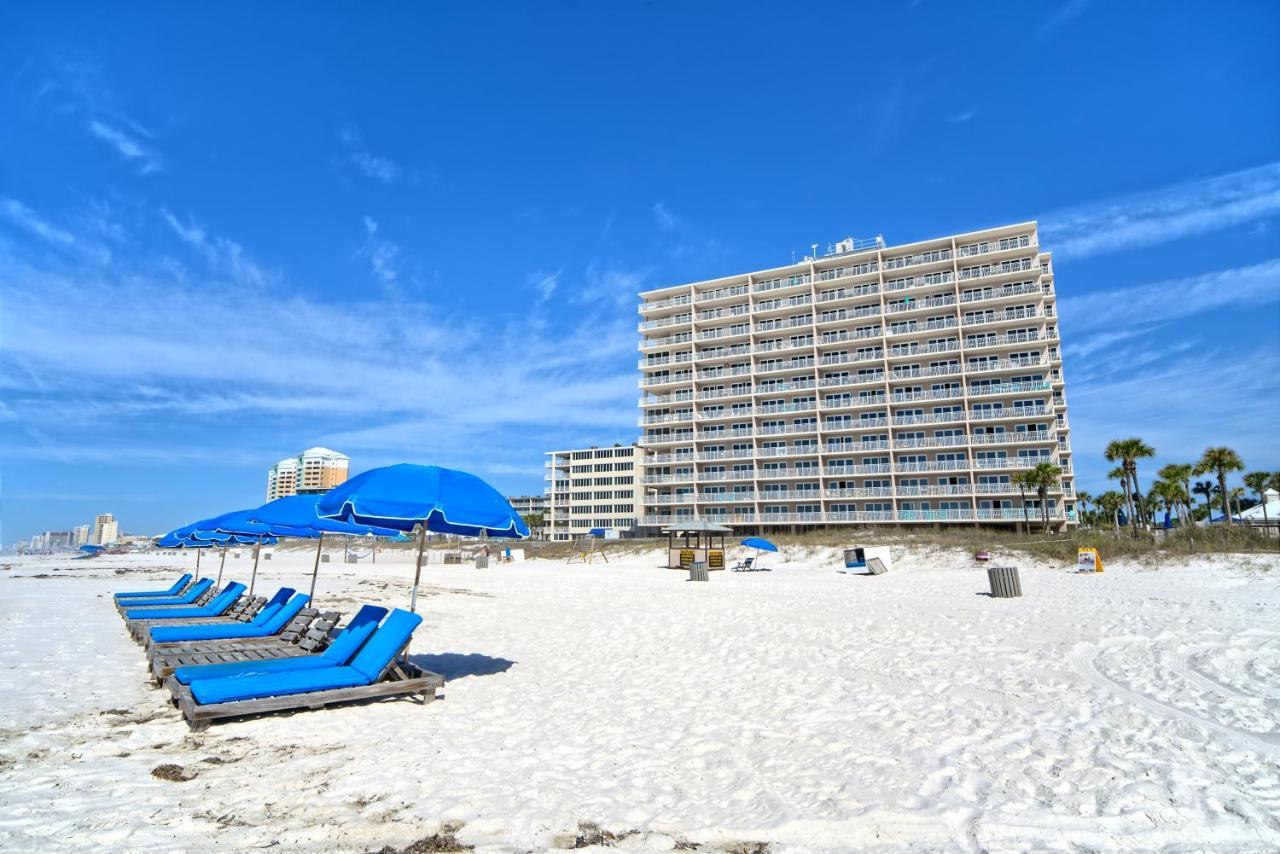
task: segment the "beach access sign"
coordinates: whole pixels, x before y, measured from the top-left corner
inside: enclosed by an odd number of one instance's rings
[[[1103,564],[1097,549],[1090,547],[1079,547],[1077,558],[1077,570],[1080,572],[1103,572]]]

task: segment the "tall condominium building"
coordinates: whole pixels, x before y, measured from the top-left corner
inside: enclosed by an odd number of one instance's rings
[[[112,514],[101,514],[96,516],[91,534],[90,543],[97,545],[106,545],[115,542],[118,538],[118,523]]]
[[[1061,466],[1061,483],[1047,494],[1052,525],[1075,524],[1073,472],[1051,256],[1039,246],[1035,221],[889,248],[883,241],[843,241],[827,254],[773,269],[645,292],[640,306],[644,527],[700,518],[756,529],[856,523],[1017,523],[1024,516],[1015,474],[1044,461]],[[1031,493],[1026,501],[1033,519],[1039,516],[1039,503]]]
[[[599,529],[611,535],[629,532],[637,527],[642,510],[639,481],[641,450],[633,445],[616,445],[610,447],[548,452],[545,524],[551,540],[571,540]]]
[[[297,456],[281,460],[268,471],[266,495],[267,500],[298,494],[321,494],[344,482],[348,477],[349,457],[327,448],[317,447],[306,450]]]
[[[77,547],[88,543],[90,535],[90,526],[86,525],[80,525],[75,528],[73,534],[73,546]]]

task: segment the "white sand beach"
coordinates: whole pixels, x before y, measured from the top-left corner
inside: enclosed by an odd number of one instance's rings
[[[1242,556],[1172,562],[1155,569],[1118,561],[1092,577],[1021,558],[1023,599],[989,599],[985,575],[964,553],[897,550],[894,570],[877,578],[842,575],[835,551],[797,551],[767,561],[770,573],[715,573],[706,585],[658,567],[657,553],[589,566],[542,560],[486,569],[430,564],[414,660],[449,678],[441,700],[428,705],[391,701],[221,723],[194,735],[147,678],[143,650],[130,641],[110,601],[111,591],[166,586],[193,556],[4,559],[0,583],[0,849],[366,851],[407,846],[448,826],[475,850],[513,852],[572,846],[583,822],[600,826],[617,850],[745,851],[769,842],[771,851],[1152,849],[1270,851],[1280,848],[1280,557]],[[351,613],[362,601],[405,607],[410,565],[324,566],[317,604]],[[283,583],[305,590],[311,555],[295,551],[263,564],[257,586],[268,594]],[[168,762],[194,778],[172,783],[150,773]],[[228,561],[228,577],[248,581],[248,560]]]

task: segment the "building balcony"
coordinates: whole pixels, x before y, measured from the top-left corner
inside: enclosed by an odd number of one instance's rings
[[[949,270],[921,276],[895,278],[885,283],[885,292],[893,292],[952,284],[955,280],[955,274]]]
[[[643,338],[640,343],[640,349],[645,350],[659,349],[678,346],[686,344],[691,344],[693,340],[692,333],[687,332],[658,338]]]
[[[827,303],[878,295],[880,291],[879,283],[872,283],[863,285],[823,290],[818,295],[817,302],[822,303]]]
[[[961,268],[959,272],[959,281],[965,281],[1028,273],[1034,271],[1039,272],[1039,267],[1030,257],[1016,260],[965,268]]]
[[[951,249],[940,249],[908,256],[901,256],[884,260],[882,268],[886,271],[902,269],[914,266],[920,266],[938,263],[951,260],[953,256]]]
[[[701,370],[697,372],[696,378],[700,381],[750,375],[752,373],[750,364],[745,366],[732,368],[720,367]]]
[[[956,305],[956,299],[954,294],[941,295],[914,299],[907,297],[903,303],[891,303],[885,306],[885,314],[897,314],[919,310],[936,309]]]
[[[872,384],[884,384],[886,376],[885,372],[881,371],[874,374],[861,376],[855,375],[840,377],[825,377],[819,380],[818,387],[823,388],[833,388]]]
[[[687,313],[670,317],[659,318],[640,322],[638,326],[641,332],[670,327],[687,325],[692,322],[692,315]]]
[[[746,304],[737,305],[705,310],[697,312],[695,316],[698,321],[705,321],[750,315],[751,311],[751,306]]]
[[[748,284],[738,285],[718,288],[711,290],[699,292],[695,294],[695,302],[700,303],[713,302],[749,294],[752,290]]]
[[[970,386],[968,390],[968,396],[973,397],[1021,394],[1026,393],[1051,391],[1052,383],[1048,381],[1029,381],[988,385]]]
[[[682,294],[680,295],[640,303],[640,311],[644,313],[692,304],[692,298],[690,294]]]
[[[1052,289],[1038,283],[1020,283],[997,287],[990,287],[968,292],[962,292],[960,296],[960,303],[965,304],[1023,296],[1047,296],[1052,295]]]
[[[967,415],[972,420],[995,420],[1040,417],[1052,414],[1046,406],[1024,406],[1016,407],[1001,408],[986,410],[971,410]]]
[[[812,276],[808,274],[780,277],[753,283],[752,288],[753,293],[762,293],[794,287],[808,285],[812,282]]]

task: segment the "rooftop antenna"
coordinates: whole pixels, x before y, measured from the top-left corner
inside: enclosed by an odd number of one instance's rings
[[[817,256],[817,252],[818,244],[811,244],[812,254],[811,258],[816,260]]]

